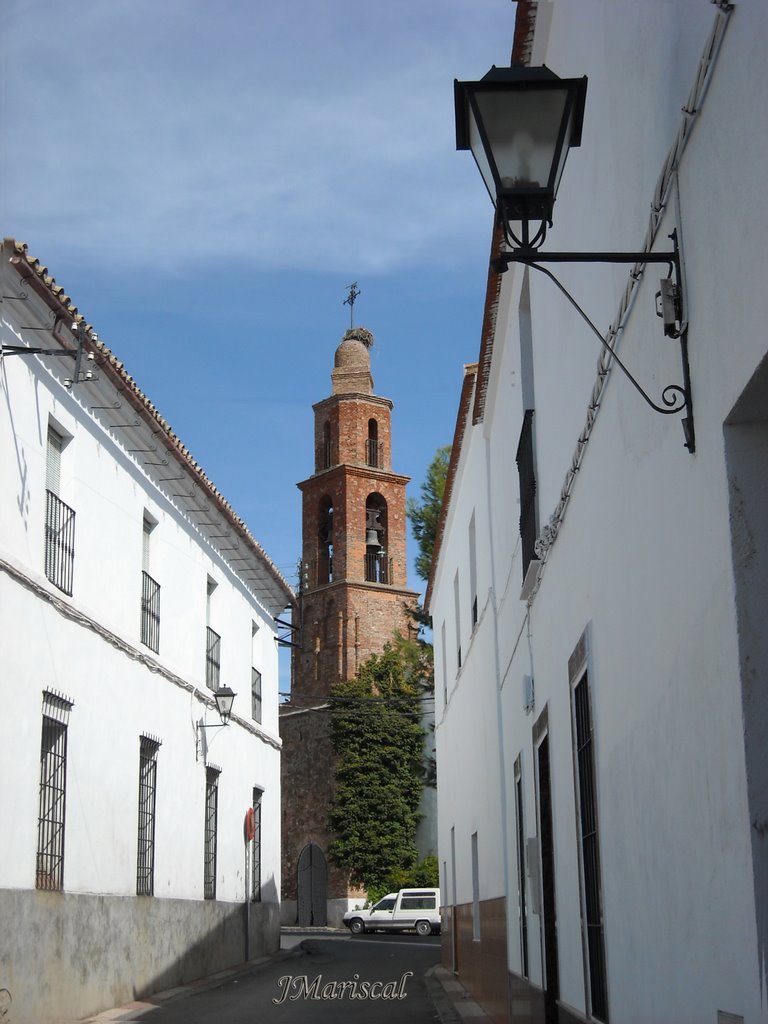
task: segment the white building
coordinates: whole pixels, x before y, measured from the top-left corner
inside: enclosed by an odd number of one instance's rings
[[[59,286],[22,245],[6,238],[0,253],[1,408],[0,499],[0,804],[3,814],[0,872],[0,1006],[13,1024],[71,1020],[216,971],[279,947],[280,790],[276,627],[273,619],[292,602],[292,592],[266,554],[114,355],[96,337]],[[211,693],[226,686],[237,694],[228,728],[200,729],[221,723]],[[46,349],[45,354],[16,354],[18,346]],[[244,841],[246,818],[253,822],[254,840]]]
[[[768,488],[768,293],[765,264],[768,81],[763,72],[768,6],[750,0],[732,5],[691,0],[517,2],[515,62],[547,66],[564,78],[589,77],[581,146],[569,154],[544,251],[669,251],[676,230],[682,252],[696,452],[685,448],[680,413],[661,415],[646,403],[555,285],[535,268],[514,263],[503,276],[491,269],[478,363],[465,372],[437,558],[426,600],[435,626],[440,880],[446,905],[444,959],[497,1021],[607,1021],[630,1024],[736,1024],[768,1020]],[[649,264],[633,278],[631,265],[563,264],[546,267],[569,289],[656,405],[668,384],[682,384],[680,342],[664,336],[655,301],[667,267]],[[487,63],[505,64],[503,42]],[[505,249],[497,229],[492,256]]]

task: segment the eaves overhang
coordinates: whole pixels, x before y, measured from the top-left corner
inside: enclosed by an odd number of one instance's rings
[[[150,426],[154,435],[178,464],[186,471],[236,533],[253,555],[260,568],[258,589],[274,613],[297,603],[293,590],[245,524],[207,475],[155,406],[141,390],[111,350],[102,342],[66,293],[39,260],[29,255],[27,244],[7,237],[3,242],[3,249],[12,252],[8,263],[54,313],[55,320],[51,335],[62,345],[62,339],[55,334],[58,325],[77,324],[85,328],[84,351],[94,353],[99,369],[121,393],[142,420]]]

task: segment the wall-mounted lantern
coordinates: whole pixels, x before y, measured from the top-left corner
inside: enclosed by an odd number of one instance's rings
[[[553,208],[569,148],[581,145],[587,85],[587,78],[562,79],[546,67],[515,66],[501,69],[493,67],[479,82],[454,82],[457,150],[471,149],[504,229],[508,250],[497,258],[492,269],[502,273],[512,262],[524,263],[549,277],[572,304],[649,406],[664,415],[683,411],[684,444],[692,454],[696,449],[680,259],[676,230],[669,236],[674,243],[671,252],[540,252],[548,227],[552,226]],[[669,270],[657,296],[665,334],[680,341],[683,383],[667,385],[662,392],[660,404],[652,400],[566,288],[541,263],[604,262],[634,264],[633,274],[639,278],[647,264],[666,264]]]
[[[216,724],[206,724],[201,721],[196,724],[196,757],[199,758],[202,742],[202,731],[210,729],[216,729],[226,727],[229,725],[234,699],[236,695],[230,688],[226,687],[220,687],[212,694],[220,717],[220,723]]]

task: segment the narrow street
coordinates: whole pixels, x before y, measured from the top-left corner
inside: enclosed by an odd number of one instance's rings
[[[396,1016],[400,1024],[430,1024],[440,1019],[429,996],[424,974],[440,960],[440,936],[421,938],[411,935],[324,935],[320,937],[289,936],[294,945],[270,963],[256,967],[216,986],[123,1019],[156,1024],[255,1024],[256,1020],[270,1024],[324,1024],[365,1021],[371,1024],[385,1024]]]

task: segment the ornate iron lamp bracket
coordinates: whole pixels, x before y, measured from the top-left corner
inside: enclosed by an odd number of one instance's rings
[[[573,306],[644,400],[654,411],[666,415],[683,412],[682,424],[684,436],[684,444],[690,453],[695,453],[695,434],[687,339],[688,324],[684,317],[682,278],[677,231],[668,235],[674,245],[670,252],[541,252],[531,246],[515,248],[493,260],[491,268],[502,274],[511,263],[521,263],[538,271],[550,278]],[[615,350],[560,281],[542,263],[620,263],[633,265],[632,275],[640,278],[647,264],[666,264],[670,270],[657,295],[657,313],[664,321],[664,335],[679,340],[682,366],[682,384],[670,384],[663,388],[660,404],[652,399],[618,356]],[[621,325],[612,333],[615,337]]]

